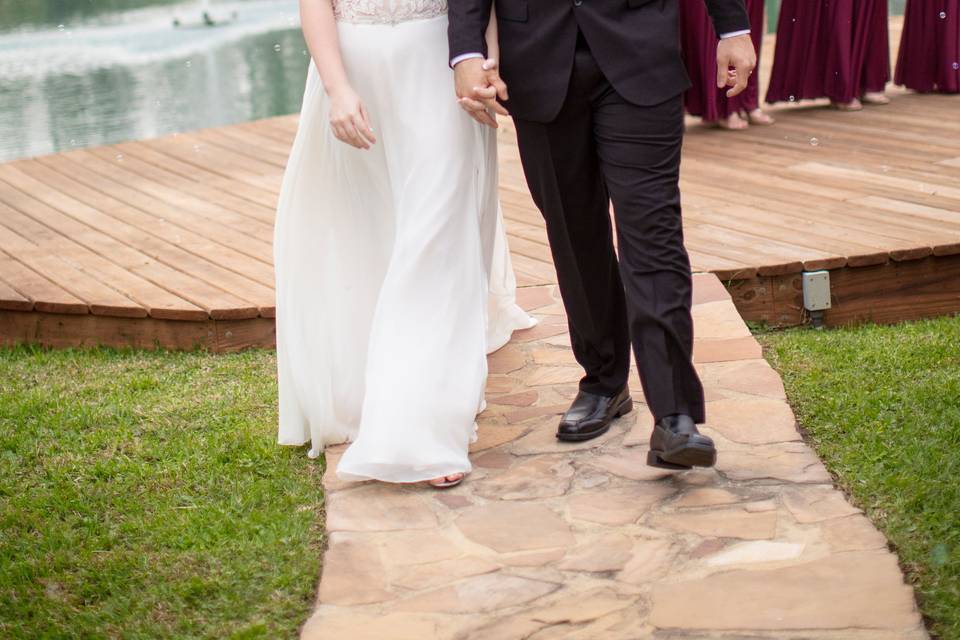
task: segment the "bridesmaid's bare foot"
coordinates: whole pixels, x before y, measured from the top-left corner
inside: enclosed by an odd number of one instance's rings
[[[433,488],[440,489],[446,489],[454,487],[462,483],[465,477],[465,473],[458,473],[432,479],[428,482]]]
[[[859,111],[863,109],[863,105],[861,101],[855,98],[851,101],[847,103],[843,103],[833,102],[831,104],[834,108],[843,111]]]
[[[717,126],[727,130],[743,130],[748,128],[749,122],[741,117],[739,113],[732,113],[725,119],[717,120]]]
[[[771,125],[775,123],[775,119],[766,113],[762,109],[758,108],[749,112],[748,117],[749,123],[754,125],[767,126]]]
[[[886,105],[890,103],[890,98],[882,92],[866,92],[862,99],[863,103],[871,105]]]

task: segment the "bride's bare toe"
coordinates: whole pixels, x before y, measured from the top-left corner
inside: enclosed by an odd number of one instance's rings
[[[462,483],[465,477],[465,473],[457,473],[433,479],[428,482],[433,487],[439,489],[445,489],[454,487]]]

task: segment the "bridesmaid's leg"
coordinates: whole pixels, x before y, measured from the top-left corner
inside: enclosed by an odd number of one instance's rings
[[[865,0],[868,7],[869,20],[864,23],[863,28],[867,30],[865,36],[867,50],[863,74],[863,87],[864,91],[862,101],[869,105],[884,105],[889,104],[890,100],[885,93],[886,85],[890,78],[890,62],[889,24],[887,0]]]

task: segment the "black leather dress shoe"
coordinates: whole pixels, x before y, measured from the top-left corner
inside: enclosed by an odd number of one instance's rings
[[[625,387],[617,396],[611,397],[586,392],[581,390],[566,413],[562,417],[557,434],[557,438],[564,441],[578,442],[592,439],[599,436],[608,431],[611,423],[615,418],[625,415],[631,411],[633,407],[629,389]]]
[[[669,469],[686,470],[695,467],[711,467],[715,465],[717,456],[716,448],[712,439],[699,433],[695,423],[691,417],[683,414],[677,414],[663,418],[655,424],[650,443],[650,450],[647,461],[650,466]]]

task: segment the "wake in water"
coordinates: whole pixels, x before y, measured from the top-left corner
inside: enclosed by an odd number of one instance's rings
[[[204,7],[195,0],[186,3],[106,14],[54,27],[33,27],[0,33],[0,162],[8,160],[261,118],[294,112],[299,108],[309,56],[299,31],[297,0],[254,0],[211,3],[212,16],[236,13],[237,20],[214,28],[174,28],[174,15],[197,15]]]
[[[299,26],[297,0],[253,0],[244,2],[215,3],[210,10],[210,16],[237,16],[232,20],[215,29],[189,29],[173,27],[173,19],[178,16],[200,16],[203,8],[195,2],[131,11],[98,17],[96,21],[60,26],[56,28],[26,29],[0,34],[0,77],[6,82],[24,79],[37,79],[53,74],[81,75],[94,70],[116,66],[131,67],[183,58],[207,52],[247,37]]]

